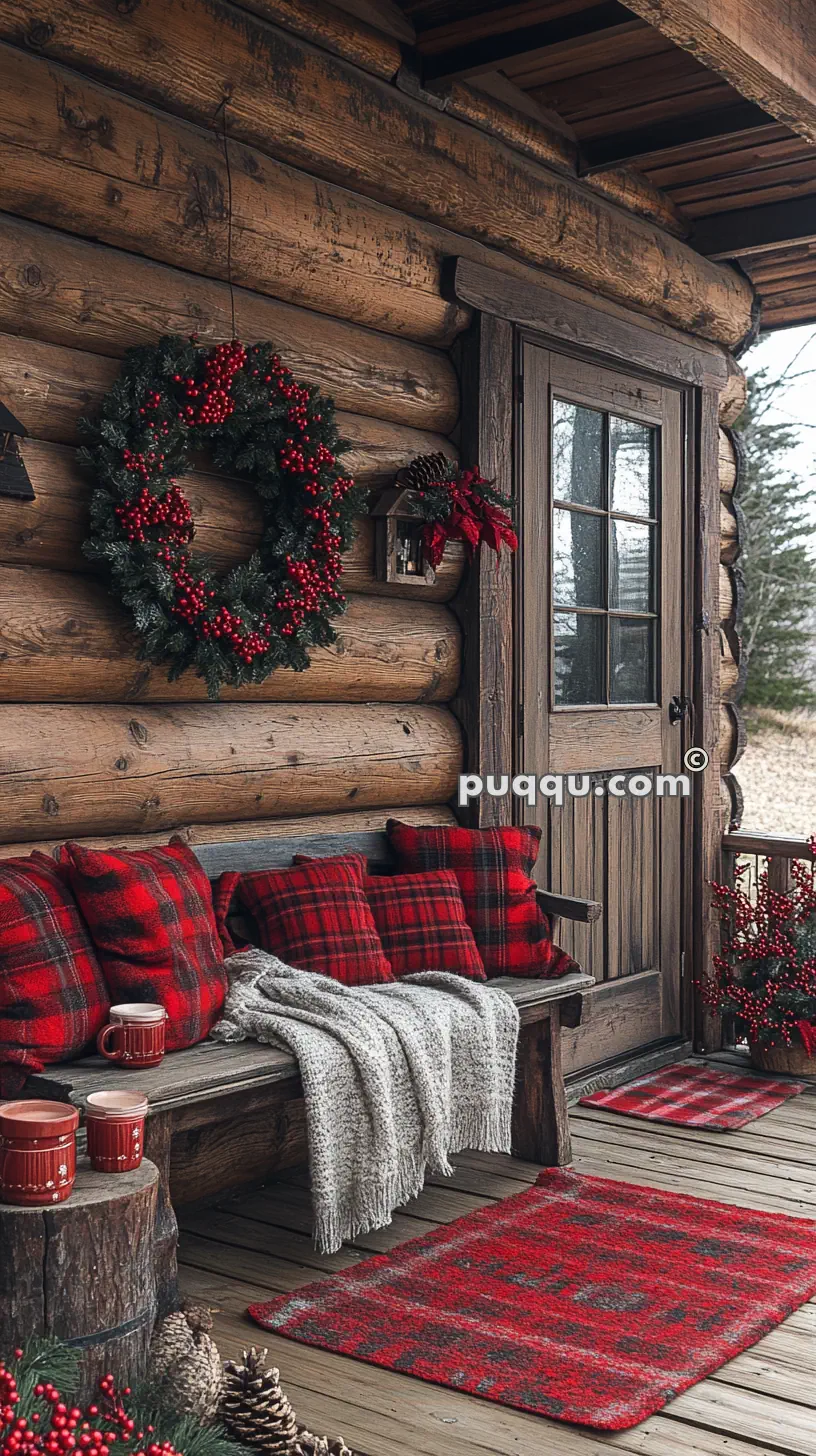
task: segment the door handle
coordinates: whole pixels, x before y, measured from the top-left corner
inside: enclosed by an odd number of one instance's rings
[[[668,707],[668,715],[670,723],[674,725],[681,723],[690,712],[691,705],[689,699],[675,694],[670,700]]]

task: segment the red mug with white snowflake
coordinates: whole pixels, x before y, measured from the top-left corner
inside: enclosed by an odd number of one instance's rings
[[[88,1096],[86,1106],[86,1124],[88,1153],[93,1168],[97,1171],[109,1173],[123,1173],[138,1169],[143,1158],[145,1117],[148,1109],[147,1097],[143,1093],[123,1090],[92,1093]]]
[[[38,1100],[7,1102],[0,1106],[0,1201],[23,1206],[52,1205],[66,1200],[72,1191],[76,1170],[76,1131],[79,1121],[78,1109],[65,1104]]]
[[[110,1007],[110,1022],[98,1033],[97,1049],[106,1058],[128,1068],[144,1069],[160,1065],[165,1051],[165,1026],[167,1014],[163,1005],[151,1003],[126,1003]]]

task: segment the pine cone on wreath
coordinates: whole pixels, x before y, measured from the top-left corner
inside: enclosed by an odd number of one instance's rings
[[[455,467],[453,462],[440,452],[417,456],[410,464],[399,471],[396,478],[400,485],[413,490],[424,490],[433,484],[447,481]]]
[[[266,1350],[259,1351],[253,1347],[243,1353],[243,1364],[233,1361],[225,1361],[223,1391],[219,1413],[221,1421],[231,1437],[239,1443],[264,1452],[266,1456],[300,1456],[297,1422],[294,1411],[280,1385],[279,1370],[265,1367]]]
[[[178,1311],[167,1316],[154,1333],[149,1350],[148,1379],[159,1399],[180,1414],[191,1414],[206,1422],[214,1417],[220,1400],[223,1381],[223,1370],[220,1356],[210,1333],[213,1323],[210,1311],[185,1300]]]

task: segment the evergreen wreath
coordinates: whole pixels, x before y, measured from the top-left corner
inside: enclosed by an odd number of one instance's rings
[[[140,656],[156,663],[170,663],[170,681],[192,666],[206,681],[209,697],[216,699],[222,687],[259,683],[280,666],[303,670],[309,666],[308,648],[337,640],[330,619],[344,611],[345,599],[336,584],[342,570],[341,553],[350,544],[361,492],[336,463],[345,443],[338,437],[333,402],[295,380],[268,342],[248,346],[235,339],[212,348],[199,347],[195,336],[163,336],[156,345],[131,348],[96,420],[81,422],[90,443],[79,452],[97,482],[91,503],[91,532],[82,549],[90,559],[106,563],[112,589],[131,613],[141,640]],[[176,480],[189,468],[191,452],[206,451],[218,469],[251,482],[262,506],[263,530],[259,549],[245,562],[220,575],[191,550],[195,532],[190,506]]]

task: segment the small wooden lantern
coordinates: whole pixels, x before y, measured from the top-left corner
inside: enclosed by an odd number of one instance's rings
[[[425,523],[418,514],[416,492],[408,487],[396,486],[383,492],[371,511],[375,524],[375,571],[378,579],[385,582],[432,586],[436,579],[436,573],[426,558],[422,536]]]
[[[17,440],[26,436],[27,432],[25,428],[8,409],[0,402],[0,495],[28,501],[35,500],[35,494],[24,463],[19,451]]]

